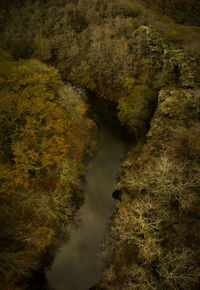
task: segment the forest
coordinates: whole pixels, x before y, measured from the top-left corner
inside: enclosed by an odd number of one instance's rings
[[[0,176],[1,182],[1,279],[1,289],[14,289],[15,282],[24,277],[32,270],[38,267],[37,260],[43,249],[55,241],[62,230],[63,224],[75,222],[76,217],[75,213],[81,202],[82,198],[81,193],[82,189],[81,178],[84,174],[83,158],[85,154],[90,155],[95,145],[95,125],[87,116],[85,103],[69,83],[64,85],[56,69],[45,65],[38,60],[24,60],[14,61],[8,53],[2,51],[0,71],[1,79],[1,128],[0,132],[1,164]]]
[[[199,76],[200,54],[200,3],[196,0],[173,1],[129,0],[64,0],[52,1],[38,0],[8,1],[2,0],[0,6],[0,93],[0,208],[1,239],[0,250],[0,288],[5,290],[26,289],[26,279],[40,266],[43,253],[60,240],[67,225],[76,223],[78,209],[84,201],[82,190],[85,171],[85,161],[97,151],[98,128],[89,109],[87,93],[110,102],[116,109],[117,117],[121,124],[134,139],[133,145],[121,163],[121,172],[116,189],[121,192],[112,221],[105,236],[104,247],[111,252],[111,260],[106,264],[99,282],[94,289],[200,289],[200,235],[200,194],[200,81]]]

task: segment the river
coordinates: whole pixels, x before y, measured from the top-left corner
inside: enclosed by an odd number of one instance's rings
[[[120,159],[122,158],[125,148],[124,142],[121,139],[109,126],[101,126],[101,140],[98,151],[95,155],[89,162],[87,166],[86,183],[84,191],[85,199],[84,203],[79,212],[81,222],[79,228],[72,228],[70,235],[70,239],[59,250],[56,255],[53,263],[51,267],[46,273],[46,275],[50,289],[61,290],[87,290],[98,282],[104,262],[103,256],[100,249],[100,244],[103,239],[109,219],[112,214],[116,202],[111,196],[117,182],[117,178],[120,168]]]

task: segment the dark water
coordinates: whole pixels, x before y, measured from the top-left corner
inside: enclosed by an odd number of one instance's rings
[[[70,234],[70,239],[65,245],[61,247],[57,254],[50,270],[46,272],[48,283],[51,288],[57,290],[87,290],[98,282],[103,264],[103,258],[99,247],[105,233],[106,227],[108,223],[116,201],[112,197],[112,193],[117,182],[117,176],[119,172],[120,164],[120,158],[122,157],[124,150],[124,144],[118,136],[110,130],[102,127],[102,139],[97,153],[94,157],[88,164],[87,169],[85,193],[85,201],[80,210],[80,217],[82,221],[80,227],[72,230]]]

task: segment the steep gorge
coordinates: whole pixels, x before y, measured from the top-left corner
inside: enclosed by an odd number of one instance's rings
[[[122,164],[120,179],[116,187],[122,194],[121,200],[117,204],[117,209],[105,240],[106,249],[111,252],[112,260],[103,273],[101,280],[95,289],[199,289],[200,282],[199,271],[199,211],[200,207],[199,188],[200,117],[199,76],[199,54],[197,50],[199,42],[199,28],[191,26],[178,24],[165,16],[160,20],[150,4],[150,10],[135,1],[95,1],[95,5],[90,5],[88,1],[73,2],[61,1],[57,4],[44,1],[37,1],[32,9],[32,0],[25,3],[3,3],[5,7],[10,4],[10,10],[2,9],[1,18],[5,22],[1,35],[1,46],[5,49],[10,49],[15,58],[32,57],[41,59],[58,67],[63,77],[71,82],[95,93],[101,98],[112,101],[118,107],[118,117],[122,125],[126,126],[137,142],[137,146],[130,150]],[[63,184],[69,180],[76,183],[77,179],[70,179],[70,171],[73,177],[74,165],[70,163],[63,175]],[[76,113],[85,111],[75,101]],[[26,29],[19,16],[23,14],[27,21]],[[77,133],[73,131],[74,143],[79,146],[76,142]],[[68,96],[66,107],[71,108],[70,103]],[[83,154],[82,148],[80,153],[75,150],[73,154]]]
[[[105,242],[112,253],[112,262],[106,267],[100,283],[95,289],[198,289],[200,284],[199,267],[199,245],[200,237],[198,233],[200,228],[199,213],[200,207],[199,186],[200,120],[200,113],[199,108],[200,96],[198,72],[195,59],[188,57],[184,51],[171,48],[158,41],[152,31],[147,27],[140,27],[138,33],[146,33],[142,44],[146,54],[149,49],[152,57],[159,51],[156,58],[163,66],[162,70],[166,76],[165,85],[158,93],[158,103],[153,117],[150,123],[150,129],[146,135],[146,143],[137,150],[130,151],[122,164],[122,171],[120,180],[117,187],[123,193],[111,227],[111,232],[105,237]],[[176,75],[176,83],[171,83],[171,74]]]

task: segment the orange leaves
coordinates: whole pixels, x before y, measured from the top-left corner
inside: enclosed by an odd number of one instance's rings
[[[32,231],[27,239],[27,241],[28,245],[33,246],[34,246],[37,251],[41,251],[44,247],[48,246],[51,242],[54,232],[52,229],[44,226],[36,226],[36,227],[32,229]]]
[[[5,244],[9,249],[5,256],[5,272],[12,272],[11,274],[20,276],[26,274],[28,270],[37,260],[41,251],[52,242],[56,226],[61,223],[72,222],[75,208],[74,198],[80,195],[82,187],[81,180],[82,171],[81,165],[86,147],[89,147],[91,139],[91,132],[94,126],[92,121],[86,118],[86,106],[82,99],[69,84],[65,89],[58,89],[62,82],[56,70],[48,67],[38,61],[32,61],[9,62],[9,69],[5,73],[0,65],[1,90],[0,107],[0,196],[1,206],[0,219],[1,235]],[[11,256],[11,265],[7,262]],[[57,92],[61,90],[61,95]],[[20,252],[15,250],[20,248]]]
[[[88,127],[88,122],[82,122],[87,110],[86,105],[78,94],[68,85],[59,90],[59,97],[55,92],[62,83],[56,70],[45,65],[35,60],[29,60],[31,61],[9,62],[9,72],[2,75],[4,87],[4,99],[0,101],[2,109],[1,113],[2,121],[2,128],[7,126],[9,130],[1,130],[2,139],[4,143],[9,142],[6,134],[9,134],[10,146],[6,148],[6,146],[3,147],[4,151],[2,157],[8,150],[9,162],[13,163],[12,169],[6,180],[2,179],[5,184],[2,188],[6,191],[6,186],[8,191],[18,186],[25,188],[36,186],[38,181],[47,178],[49,174],[54,174],[54,171],[58,173],[63,166],[65,160],[69,157],[78,160],[82,159],[85,146],[89,143],[88,138],[85,138],[91,128]]]
[[[77,110],[80,114],[84,115],[87,109],[86,105],[83,103],[82,103],[77,106]]]
[[[42,164],[51,166],[60,163],[57,156],[66,153],[66,141],[64,135],[64,125],[66,131],[66,125],[64,113],[57,103],[49,101],[55,99],[53,89],[54,80],[51,78],[55,75],[55,82],[57,87],[59,78],[55,73],[54,69],[50,69],[36,61],[20,61],[20,63],[12,63],[11,69],[9,75],[3,75],[3,80],[5,88],[4,99],[1,105],[1,118],[8,128],[9,138],[11,141],[11,146],[6,150],[12,150],[13,157],[10,161],[15,163],[12,169],[13,178],[9,181],[15,186],[19,185],[27,187],[34,175],[30,172],[37,172],[36,176],[42,169]],[[7,138],[2,130],[1,134],[6,143]],[[46,154],[48,157],[45,162]],[[49,148],[52,150],[48,153]]]
[[[14,167],[8,164],[1,164],[0,167],[0,180],[1,184],[0,193],[8,195],[10,194],[14,194],[16,192],[16,188],[19,186],[24,186],[22,187],[27,188],[29,185],[28,174],[25,168],[23,166],[21,169],[19,165],[14,168]]]

